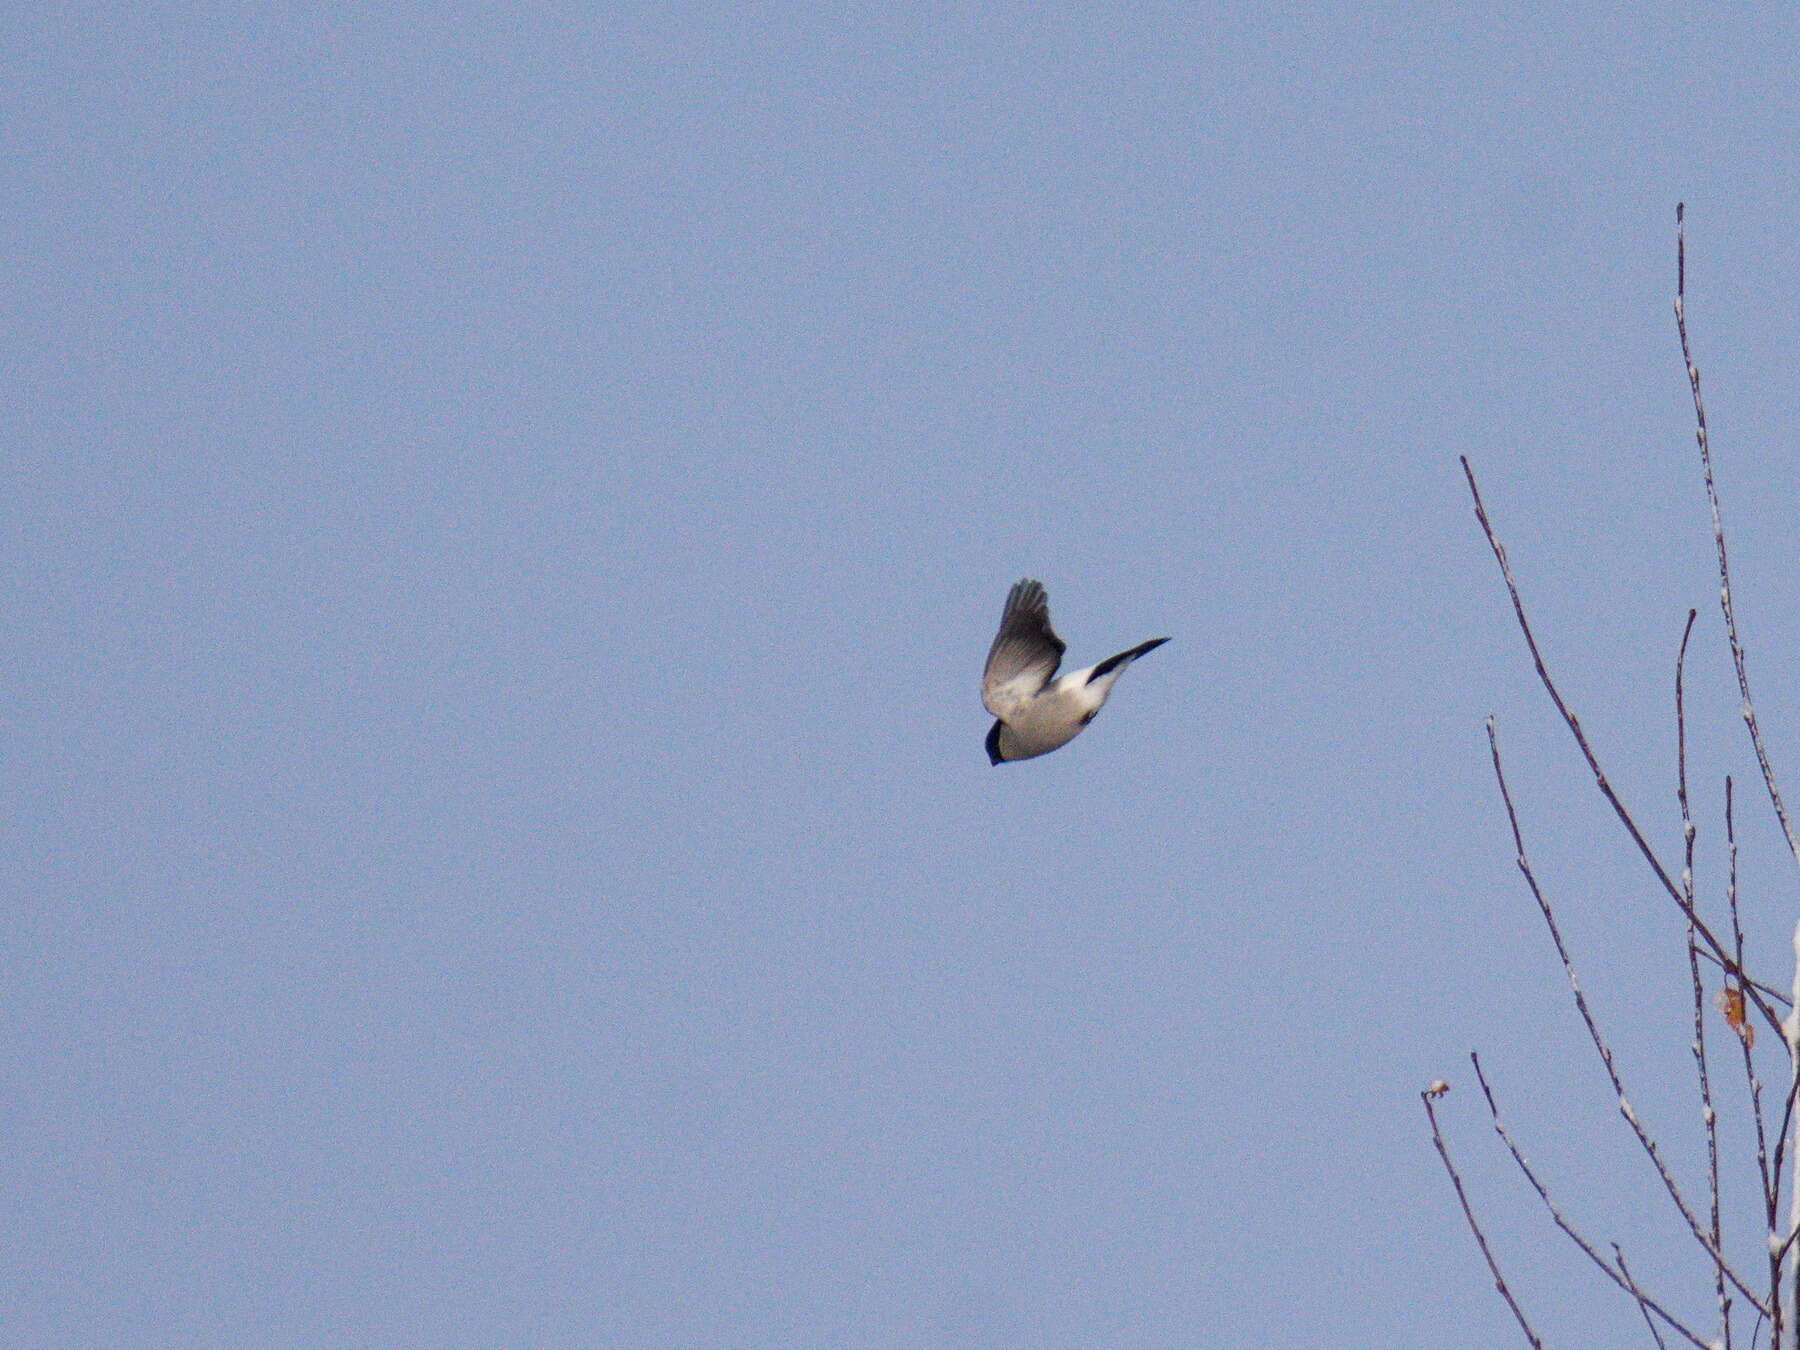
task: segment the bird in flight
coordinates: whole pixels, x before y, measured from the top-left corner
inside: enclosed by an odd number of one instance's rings
[[[1107,699],[1114,684],[1133,661],[1169,640],[1157,638],[1105,659],[1094,666],[1055,677],[1067,645],[1051,629],[1045,586],[1029,577],[1016,583],[1008,594],[998,633],[989,652],[982,682],[982,704],[997,718],[985,741],[991,764],[1037,757],[1065,745],[1091,722]]]

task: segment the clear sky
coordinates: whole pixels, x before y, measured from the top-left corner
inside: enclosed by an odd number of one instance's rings
[[[1359,1347],[1471,1347],[1515,1338],[1451,1203],[1415,1095],[1431,1078],[1516,1282],[1558,1344],[1639,1345],[1635,1312],[1566,1252],[1497,1159],[1461,1056],[1480,1045],[1533,1152],[1592,1226],[1699,1318],[1708,1287],[1612,1110],[1516,872],[1486,761],[1480,719],[1496,713],[1533,845],[1639,1096],[1681,1167],[1697,1158],[1678,934],[1534,687],[1455,462],[1471,455],[1573,700],[1669,857],[1675,857],[1670,664],[1690,604],[1703,887],[1718,895],[1720,778],[1750,770],[1721,639],[1690,417],[1671,319],[1674,203],[1689,203],[1690,292],[1753,664],[1775,761],[1800,783],[1794,371],[1800,363],[1800,21],[1779,5],[659,5],[41,5],[13,14],[2,35],[6,631],[0,1160],[7,1343],[35,1347]],[[1163,634],[1087,734],[1047,759],[990,768],[976,683],[1007,586],[1039,576],[1077,664]],[[1777,979],[1795,906],[1764,804],[1745,794],[1746,904]]]

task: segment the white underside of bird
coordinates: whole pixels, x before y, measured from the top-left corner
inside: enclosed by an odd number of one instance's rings
[[[1157,637],[1087,668],[1056,676],[1066,646],[1050,626],[1046,590],[1040,582],[1027,577],[1009,591],[998,633],[990,650],[982,681],[982,703],[997,719],[986,740],[991,764],[1037,757],[1057,749],[1079,734],[1105,704],[1115,683],[1133,661],[1169,639]]]

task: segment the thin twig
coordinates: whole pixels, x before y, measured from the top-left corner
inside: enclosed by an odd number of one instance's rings
[[[1470,1058],[1489,1111],[1493,1127],[1516,1164],[1549,1213],[1556,1226],[1617,1286],[1634,1297],[1641,1308],[1646,1306],[1676,1331],[1702,1350],[1712,1350],[1710,1344],[1632,1282],[1622,1269],[1614,1266],[1564,1215],[1510,1133],[1499,1113],[1496,1099],[1477,1055],[1472,1052]]]
[[[1762,980],[1751,978],[1745,970],[1733,968],[1733,963],[1729,960],[1722,961],[1709,950],[1703,947],[1696,952],[1701,959],[1720,970],[1734,981],[1753,988],[1770,1001],[1771,1005],[1778,1004],[1785,1009],[1793,1005],[1789,994]]]
[[[1791,855],[1800,865],[1800,844],[1785,805],[1760,728],[1749,683],[1746,658],[1736,624],[1728,558],[1718,494],[1711,456],[1700,372],[1693,359],[1685,317],[1685,206],[1677,203],[1677,290],[1674,309],[1684,366],[1687,373],[1696,421],[1696,439],[1711,516],[1720,583],[1720,602],[1741,700],[1740,709],[1768,796]],[[1772,1192],[1778,1192],[1781,1185],[1781,1162],[1796,1094],[1800,1092],[1800,1011],[1794,1013],[1786,1026],[1778,1025],[1791,1061],[1790,1085],[1777,1138]],[[1781,1267],[1800,1228],[1800,1183],[1798,1179],[1790,1189],[1792,1210],[1787,1237],[1776,1256],[1775,1287],[1771,1292],[1771,1347],[1783,1350]],[[1800,1262],[1795,1263],[1790,1304],[1790,1337],[1800,1337]],[[1797,964],[1796,998],[1800,1000],[1800,968]],[[1800,1142],[1793,1147],[1795,1161],[1800,1163]]]
[[[1634,1296],[1647,1327],[1660,1350],[1666,1350],[1666,1344],[1652,1317],[1648,1302],[1634,1279],[1630,1274],[1620,1245],[1614,1241],[1612,1245],[1620,1271]]]
[[[1619,1108],[1696,1241],[1725,1275],[1748,1298],[1760,1308],[1762,1299],[1730,1267],[1717,1243],[1709,1237],[1664,1161],[1658,1145],[1639,1120],[1628,1099],[1611,1050],[1598,1028],[1575,970],[1553,910],[1539,884],[1527,856],[1517,813],[1504,775],[1493,717],[1485,720],[1492,762],[1515,845],[1515,860],[1544,919],[1562,965],[1576,1007],[1605,1070]]]
[[[1785,807],[1758,724],[1748,678],[1745,656],[1736,625],[1725,538],[1710,452],[1700,373],[1692,358],[1685,316],[1685,249],[1684,204],[1677,203],[1678,282],[1674,308],[1683,359],[1691,391],[1696,420],[1696,436],[1711,515],[1720,581],[1720,601],[1741,698],[1741,714],[1748,730],[1764,784],[1791,854],[1800,865],[1800,843]]]
[[[1741,1045],[1757,1140],[1757,1157],[1764,1199],[1769,1218],[1769,1230],[1773,1234],[1779,1187],[1779,1176],[1771,1182],[1765,1124],[1762,1106],[1762,1086],[1755,1067],[1752,1038],[1739,1030],[1738,1039]],[[1735,827],[1733,779],[1728,774],[1725,780],[1725,802],[1724,809],[1728,851],[1727,898],[1735,956],[1740,968],[1743,960],[1743,936],[1738,898],[1737,849]]]
[[[1778,1194],[1782,1183],[1781,1174],[1784,1156],[1789,1140],[1789,1127],[1793,1119],[1796,1098],[1800,1095],[1800,1072],[1791,1076],[1780,1119],[1780,1126],[1776,1133],[1776,1141],[1772,1166],[1775,1174],[1775,1188]]]
[[[1739,1042],[1755,1134],[1759,1185],[1761,1189],[1769,1264],[1770,1287],[1779,1313],[1780,1268],[1783,1254],[1779,1251],[1778,1209],[1781,1184],[1780,1168],[1781,1136],[1777,1138],[1776,1158],[1771,1169],[1762,1097],[1763,1088],[1756,1068],[1751,1025],[1741,1024],[1733,1027]],[[1737,843],[1735,828],[1734,779],[1729,775],[1725,776],[1724,815],[1727,846],[1727,873],[1726,896],[1735,956],[1741,967],[1743,956],[1743,936],[1738,896]],[[1772,1344],[1778,1342],[1782,1328],[1778,1315],[1771,1320]],[[1753,1348],[1762,1318],[1759,1312],[1758,1325],[1752,1332]]]
[[[1782,1241],[1774,1246],[1773,1250],[1779,1259],[1784,1259],[1792,1249],[1797,1239],[1800,1239],[1800,1228],[1788,1233]]]
[[[1795,1097],[1800,1095],[1800,1010],[1787,1019],[1784,1036],[1791,1064],[1789,1101],[1784,1113],[1784,1137],[1786,1132],[1786,1120],[1793,1114]],[[1790,1183],[1788,1238],[1785,1247],[1791,1250],[1795,1235],[1800,1234],[1800,1139],[1796,1139],[1792,1151],[1796,1175]],[[1793,1262],[1792,1285],[1792,1300],[1788,1310],[1789,1335],[1795,1342],[1795,1350],[1800,1350],[1800,1259]],[[1800,925],[1796,925],[1792,949],[1795,961],[1795,998],[1800,1001]],[[1781,1290],[1776,1288],[1773,1300],[1778,1306],[1781,1300]],[[1785,1249],[1781,1256],[1784,1261],[1791,1258]]]
[[[1707,1150],[1710,1234],[1714,1252],[1722,1250],[1722,1235],[1717,1118],[1711,1095],[1705,1028],[1705,1000],[1698,960],[1694,929],[1690,923],[1685,944],[1690,975],[1694,1031],[1691,1048],[1696,1064]],[[1689,608],[1675,663],[1675,706],[1677,737],[1677,797],[1682,820],[1684,860],[1681,882],[1689,910],[1695,909],[1694,865],[1696,830],[1692,817],[1688,789],[1684,683],[1685,657],[1698,611]],[[1715,1262],[1715,1293],[1719,1314],[1723,1350],[1731,1348],[1731,1301],[1721,1263]]]
[[[1711,516],[1720,583],[1720,602],[1741,700],[1741,716],[1747,729],[1768,796],[1791,855],[1800,865],[1800,844],[1785,806],[1758,722],[1747,672],[1747,663],[1736,623],[1726,543],[1709,441],[1700,372],[1692,356],[1685,315],[1685,206],[1677,203],[1677,291],[1674,308],[1680,345],[1694,408],[1697,444]],[[1800,1083],[1800,937],[1797,933],[1795,1008],[1786,1025],[1779,1026],[1790,1060],[1790,1085],[1777,1140],[1773,1190],[1778,1192],[1781,1184],[1781,1156]],[[1776,1261],[1776,1287],[1771,1290],[1771,1347],[1782,1350],[1782,1265],[1800,1227],[1800,1180],[1790,1186],[1791,1208],[1787,1235]],[[1795,1262],[1790,1303],[1789,1335],[1800,1346],[1800,1262]],[[1800,1164],[1800,1141],[1793,1147],[1794,1161]]]
[[[1703,947],[1697,952],[1701,959],[1720,970],[1735,982],[1740,982],[1747,988],[1753,988],[1773,1005],[1779,1005],[1783,1008],[1792,1008],[1792,1000],[1789,994],[1765,981],[1753,978],[1744,969],[1734,969],[1731,960],[1722,961],[1709,950]]]
[[[1505,1280],[1467,1197],[1462,1181],[1454,1165],[1442,1135],[1435,1112],[1434,1090],[1428,1089],[1420,1094],[1430,1124],[1433,1141],[1452,1183],[1466,1220],[1495,1282],[1495,1287],[1508,1306],[1533,1350],[1542,1350],[1542,1341],[1532,1327]]]
[[[1549,672],[1531,626],[1509,560],[1487,514],[1467,455],[1459,457],[1474,501],[1475,514],[1499,566],[1518,623],[1541,682],[1577,744],[1595,778],[1596,784],[1668,895],[1706,943],[1712,957],[1730,974],[1742,975],[1735,961],[1683,894],[1662,863],[1608,779],[1576,715],[1571,711]],[[1774,1029],[1780,1030],[1780,1019],[1754,984],[1745,977],[1745,995]]]

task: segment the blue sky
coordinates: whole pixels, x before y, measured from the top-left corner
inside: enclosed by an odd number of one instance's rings
[[[1614,1114],[1511,861],[1480,726],[1496,714],[1534,849],[1633,1081],[1682,1166],[1696,1155],[1677,931],[1536,691],[1455,464],[1471,455],[1569,694],[1669,857],[1678,848],[1668,684],[1684,612],[1701,607],[1691,671],[1702,885],[1720,893],[1719,781],[1746,775],[1672,315],[1674,203],[1689,203],[1690,297],[1754,672],[1777,766],[1800,766],[1793,371],[1800,356],[1796,21],[1780,7],[1569,6],[689,6],[50,6],[8,25],[4,90],[8,617],[4,1046],[9,1338],[31,1346],[1464,1347],[1512,1338],[1424,1136],[1417,1089],[1447,1076],[1445,1112],[1520,1288],[1560,1344],[1637,1344],[1633,1310],[1580,1270],[1495,1158],[1461,1056],[1480,1045],[1539,1161],[1642,1272],[1703,1317],[1707,1286]],[[1040,576],[1076,663],[1167,633],[1087,734],[1050,758],[991,769],[976,681],[1007,585]],[[1751,931],[1781,980],[1794,891],[1763,803],[1740,806]]]

